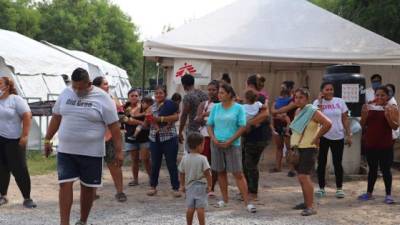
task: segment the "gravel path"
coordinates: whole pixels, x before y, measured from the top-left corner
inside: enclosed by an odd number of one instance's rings
[[[384,191],[381,178],[377,181],[376,190],[376,200],[366,203],[361,203],[356,200],[357,195],[366,189],[366,181],[350,181],[345,183],[346,198],[341,200],[334,199],[334,188],[328,188],[328,197],[317,202],[318,215],[310,217],[303,217],[299,215],[299,211],[289,209],[294,205],[302,200],[301,191],[295,178],[287,178],[284,173],[271,174],[262,172],[261,179],[260,201],[255,203],[259,212],[255,214],[247,213],[242,203],[237,200],[232,200],[227,208],[217,209],[212,205],[216,203],[216,199],[211,199],[207,214],[207,225],[248,225],[269,224],[273,225],[294,224],[314,225],[325,224],[400,224],[399,205],[386,206],[382,203]],[[145,175],[141,173],[140,177],[142,184],[136,187],[126,187],[126,193],[129,201],[125,203],[119,203],[114,200],[114,188],[107,169],[104,176],[104,187],[97,192],[102,196],[95,204],[89,219],[89,224],[104,225],[122,225],[126,224],[155,225],[180,225],[185,224],[185,208],[183,198],[177,199],[172,198],[169,189],[168,175],[162,172],[158,197],[148,197],[144,194],[147,190]],[[32,197],[38,204],[38,208],[33,210],[24,209],[21,205],[22,199],[13,180],[10,186],[9,204],[0,208],[0,224],[33,225],[51,225],[58,224],[58,188],[55,174],[32,177]],[[79,215],[79,185],[75,185],[74,201],[71,224],[77,220]],[[400,201],[398,194],[399,186],[399,173],[396,172],[393,189],[395,198]],[[129,168],[124,168],[125,184],[129,179]],[[230,186],[230,196],[235,196],[237,191],[236,187]],[[333,185],[332,179],[329,183]]]

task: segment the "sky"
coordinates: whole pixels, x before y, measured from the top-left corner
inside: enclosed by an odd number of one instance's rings
[[[145,40],[159,36],[162,32],[164,26],[170,25],[171,27],[176,28],[191,20],[199,18],[235,1],[236,0],[110,0],[115,4],[119,5],[122,10],[131,17],[135,25],[139,27],[140,36],[141,40]]]

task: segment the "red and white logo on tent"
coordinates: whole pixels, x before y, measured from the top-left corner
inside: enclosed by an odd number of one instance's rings
[[[196,70],[193,65],[189,64],[185,62],[183,66],[178,69],[176,73],[176,77],[180,77],[186,74],[190,74],[194,76],[196,72]]]

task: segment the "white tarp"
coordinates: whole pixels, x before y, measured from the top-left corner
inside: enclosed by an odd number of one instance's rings
[[[174,80],[176,84],[180,84],[181,82],[181,77],[186,74],[190,74],[194,76],[195,78],[195,84],[200,85],[208,85],[208,84],[211,80],[211,61],[209,60],[202,60],[180,59],[175,59],[174,62],[174,73],[173,71]]]
[[[286,62],[337,63],[348,63],[392,65],[400,65],[400,45],[333,14],[305,0],[238,0],[232,4],[165,34],[158,38],[146,41],[144,45],[144,55],[150,57],[206,59]]]
[[[111,87],[111,92],[115,95],[120,98],[127,98],[127,93],[131,87],[128,76],[127,72],[123,69],[108,62],[85,52],[75,50],[71,50],[43,41],[43,43],[63,53],[73,57],[81,61],[89,64],[89,73],[92,79],[98,76],[104,76],[108,81]]]

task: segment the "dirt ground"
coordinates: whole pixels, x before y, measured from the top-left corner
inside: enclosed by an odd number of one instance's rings
[[[239,200],[235,199],[238,191],[230,179],[230,196],[232,200],[226,208],[218,209],[213,206],[218,199],[210,199],[207,211],[207,224],[235,225],[256,224],[364,224],[400,224],[400,204],[388,205],[383,204],[384,192],[383,179],[378,179],[375,192],[376,200],[365,203],[357,201],[357,196],[366,190],[366,182],[365,177],[358,177],[345,181],[344,188],[347,195],[345,199],[337,199],[333,196],[335,192],[333,176],[328,179],[327,197],[323,199],[316,199],[318,214],[311,217],[303,217],[298,214],[301,212],[290,209],[296,204],[302,202],[302,194],[296,178],[290,178],[286,176],[287,170],[281,173],[270,174],[265,172],[270,165],[263,163],[262,167],[259,202],[255,202],[258,212],[250,215]],[[141,172],[140,177],[140,185],[135,187],[126,187],[131,176],[128,167],[124,167],[124,173],[125,191],[129,200],[125,203],[118,203],[114,198],[115,190],[109,172],[105,168],[104,177],[104,186],[97,192],[102,196],[95,203],[89,218],[89,224],[139,224],[144,225],[167,224],[185,224],[185,207],[183,198],[175,199],[171,196],[168,174],[165,169],[161,172],[160,179],[159,193],[157,197],[149,197],[145,195],[148,188],[146,175]],[[38,208],[31,210],[24,209],[21,205],[22,198],[13,180],[8,191],[10,203],[0,208],[0,224],[16,224],[20,225],[31,224],[58,224],[59,215],[58,206],[58,188],[56,174],[52,174],[32,177],[32,198],[38,203]],[[71,225],[79,218],[79,185],[75,184],[73,211],[71,217]],[[394,170],[393,194],[396,200],[400,202],[400,173]],[[269,153],[265,155],[264,161],[273,155]]]

